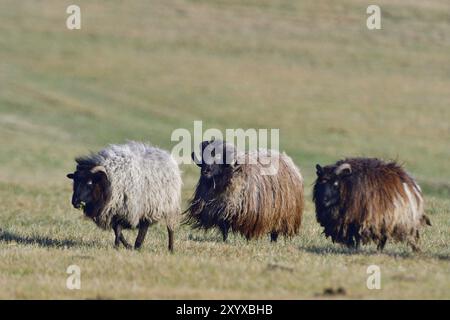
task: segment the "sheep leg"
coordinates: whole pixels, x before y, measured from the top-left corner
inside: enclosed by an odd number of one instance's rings
[[[134,249],[140,249],[144,241],[149,227],[149,223],[144,221],[139,224],[139,231],[135,242]]]
[[[271,242],[277,242],[278,236],[278,232],[272,231],[270,234]]]
[[[387,237],[385,236],[378,242],[377,249],[377,250],[381,252],[381,250],[382,252],[384,248],[387,241]]]
[[[121,228],[119,224],[117,224],[113,226],[113,228],[115,235],[115,247],[118,248],[119,248],[120,244],[120,240]]]
[[[229,229],[230,227],[228,223],[224,222],[220,225],[220,229],[222,233],[224,243],[225,242],[226,242],[228,237]]]
[[[174,249],[173,240],[174,242],[174,231],[169,227],[167,227],[168,235],[168,248],[171,253],[173,253]]]
[[[420,235],[419,230],[416,229],[415,231],[414,229],[410,231],[410,235],[411,235],[407,240],[408,245],[410,245],[414,253],[415,252],[421,252],[421,250],[419,246],[420,239]]]
[[[123,235],[122,233],[120,236],[120,240],[126,249],[132,249],[132,247],[126,240]]]
[[[113,230],[114,228],[115,238],[115,247],[118,248],[119,248],[121,242],[127,249],[131,249],[131,245],[127,242],[122,233],[122,226],[118,223],[114,225]]]
[[[417,239],[416,241],[409,240],[411,241],[408,241],[408,243],[411,247],[413,251],[413,252],[417,253],[421,252],[421,250],[419,246],[418,247],[418,243]]]

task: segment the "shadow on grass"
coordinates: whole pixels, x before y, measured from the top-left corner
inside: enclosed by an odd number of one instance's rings
[[[320,246],[311,245],[306,247],[302,247],[298,248],[302,251],[305,251],[310,253],[322,255],[330,254],[345,255],[351,255],[358,254],[369,255],[370,253],[371,252],[363,251],[361,250],[348,248],[340,246],[331,247],[329,246],[320,247]]]
[[[411,251],[393,252],[385,249],[381,252],[375,249],[370,248],[358,249],[353,249],[340,246],[332,247],[322,247],[311,245],[313,246],[302,247],[298,248],[302,251],[305,251],[311,253],[321,255],[331,254],[342,255],[365,255],[363,256],[382,255],[389,256],[395,258],[428,258],[442,260],[446,261],[450,261],[450,256],[445,254],[432,254],[425,251],[417,253]]]
[[[218,236],[213,235],[204,233],[206,234],[202,235],[197,235],[189,234],[188,236],[188,240],[196,242],[201,242],[199,243],[206,242],[216,242],[223,243],[223,240]]]
[[[96,243],[92,241],[88,242],[68,239],[53,239],[49,237],[32,235],[34,236],[24,236],[20,235],[4,230],[0,229],[0,242],[15,242],[19,244],[28,245],[37,245],[43,247],[65,248],[82,247],[91,247],[96,245]]]
[[[229,245],[241,245],[244,243],[248,244],[251,243],[255,243],[255,241],[260,241],[260,239],[258,240],[248,240],[243,237],[242,237],[235,233],[230,233],[227,240],[225,241],[224,242],[222,236],[213,232],[209,233],[207,230],[203,235],[197,235],[189,234],[187,238],[190,241],[201,243],[213,243]]]
[[[450,255],[443,254],[440,254],[436,255],[436,258],[440,260],[449,261],[450,261]]]

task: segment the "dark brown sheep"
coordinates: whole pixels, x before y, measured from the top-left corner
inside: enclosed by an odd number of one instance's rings
[[[303,179],[298,169],[287,155],[271,150],[260,150],[238,154],[233,146],[222,141],[204,141],[201,146],[202,158],[199,162],[193,153],[193,159],[201,168],[201,175],[194,194],[187,212],[187,222],[192,224],[196,228],[208,229],[216,227],[221,230],[224,242],[226,241],[229,230],[239,233],[249,240],[270,234],[272,241],[276,241],[279,234],[288,237],[293,236],[298,233],[301,223],[304,205],[303,192]],[[263,174],[268,160],[277,159],[277,170],[271,174]],[[204,157],[208,146],[214,146],[211,150],[212,162],[205,161]]]
[[[397,241],[406,241],[415,251],[419,250],[419,227],[425,224],[431,225],[429,219],[424,213],[424,207],[421,189],[414,180],[401,166],[394,162],[385,162],[372,158],[349,158],[324,167],[317,165],[317,179],[314,186],[313,197],[316,208],[316,218],[323,228],[326,237],[331,237],[334,242],[345,244],[349,247],[358,247],[360,243],[365,244],[373,241],[378,245],[378,249],[382,250],[389,239]]]

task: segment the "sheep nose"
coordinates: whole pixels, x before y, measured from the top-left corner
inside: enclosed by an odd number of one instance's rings
[[[75,209],[79,209],[80,207],[80,201],[79,203],[78,199],[74,198],[72,198],[72,204]]]
[[[80,209],[81,205],[78,203],[74,203],[72,204],[75,209]]]

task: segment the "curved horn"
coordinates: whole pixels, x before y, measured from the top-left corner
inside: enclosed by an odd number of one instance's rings
[[[321,176],[323,173],[323,168],[318,164],[316,164],[316,174],[317,176]]]
[[[339,175],[343,173],[344,171],[347,174],[351,174],[352,170],[351,169],[351,165],[348,163],[344,163],[337,167],[334,174]]]
[[[105,173],[106,176],[106,170],[104,166],[97,166],[93,168],[89,171],[93,174],[98,173],[96,172],[101,172]]]

